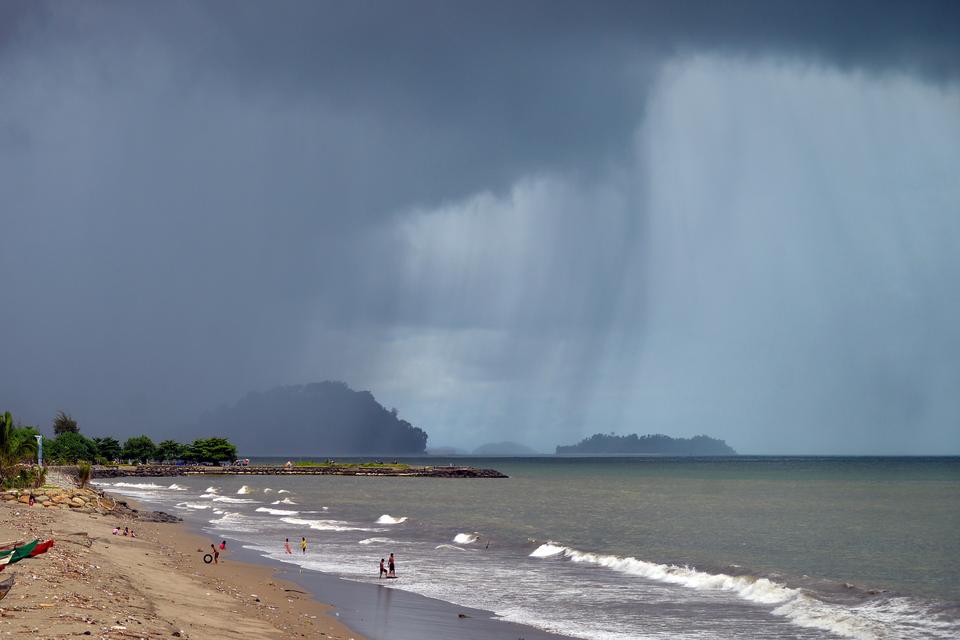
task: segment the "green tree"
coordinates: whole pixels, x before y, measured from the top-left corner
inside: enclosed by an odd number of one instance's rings
[[[48,459],[64,464],[71,464],[81,461],[94,461],[97,455],[97,448],[94,441],[76,432],[65,432],[46,442],[45,455]]]
[[[197,439],[190,445],[186,457],[193,461],[218,463],[224,461],[228,461],[235,460],[237,455],[236,447],[225,438],[214,437],[206,439]]]
[[[156,447],[151,439],[145,435],[128,438],[123,446],[121,455],[125,459],[135,460],[139,462],[144,463],[156,457]]]
[[[37,450],[37,443],[34,436],[40,434],[34,427],[14,427],[13,418],[10,412],[6,412],[0,418],[0,476],[7,477],[17,463],[34,458]]]
[[[53,426],[55,434],[59,436],[64,433],[79,433],[79,429],[76,420],[60,409],[54,419]]]
[[[105,437],[101,438],[95,438],[94,441],[97,451],[97,455],[109,461],[113,461],[119,459],[121,454],[121,444],[115,439],[111,437]]]
[[[175,461],[183,458],[187,447],[174,440],[169,439],[160,442],[157,446],[156,453],[157,459],[162,462],[167,461]]]

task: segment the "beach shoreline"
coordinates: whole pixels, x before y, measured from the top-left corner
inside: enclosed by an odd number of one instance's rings
[[[331,607],[320,602],[297,585],[276,576],[274,567],[242,561],[228,548],[217,564],[204,564],[202,558],[214,540],[198,535],[186,523],[150,522],[140,519],[137,514],[84,513],[75,508],[30,506],[17,501],[0,502],[0,540],[55,539],[55,545],[47,553],[6,568],[3,577],[16,573],[16,584],[0,605],[0,635],[52,639],[85,636],[100,638],[153,638],[238,639],[316,637],[358,640],[364,638],[340,622]],[[136,538],[111,535],[117,525],[134,530]]]

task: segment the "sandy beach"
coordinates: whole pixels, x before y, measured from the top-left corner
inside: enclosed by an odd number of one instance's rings
[[[298,585],[275,578],[272,568],[233,560],[229,546],[219,564],[204,565],[201,557],[213,541],[189,532],[182,523],[145,522],[130,514],[122,516],[81,512],[77,509],[32,507],[16,501],[0,502],[0,540],[56,539],[55,546],[45,554],[7,567],[1,577],[16,573],[16,585],[0,604],[0,636],[46,639],[85,636],[100,638],[234,638],[238,639],[320,637],[348,640],[362,638],[337,621],[330,607],[317,602]],[[135,530],[137,538],[111,535],[117,525]]]

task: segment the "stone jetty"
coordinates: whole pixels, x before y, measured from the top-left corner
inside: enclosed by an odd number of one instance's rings
[[[457,466],[428,466],[382,465],[366,466],[359,464],[322,464],[314,466],[294,466],[290,467],[269,465],[231,466],[162,465],[96,466],[93,470],[93,476],[97,478],[136,477],[168,477],[198,475],[235,475],[246,476],[251,475],[293,476],[314,475],[378,477],[480,478],[507,478],[508,476],[496,470]]]

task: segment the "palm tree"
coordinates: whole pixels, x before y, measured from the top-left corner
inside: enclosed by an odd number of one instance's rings
[[[32,429],[20,428],[15,427],[11,413],[6,411],[0,418],[0,476],[6,477],[14,465],[24,459],[36,454],[37,444],[33,436]]]

